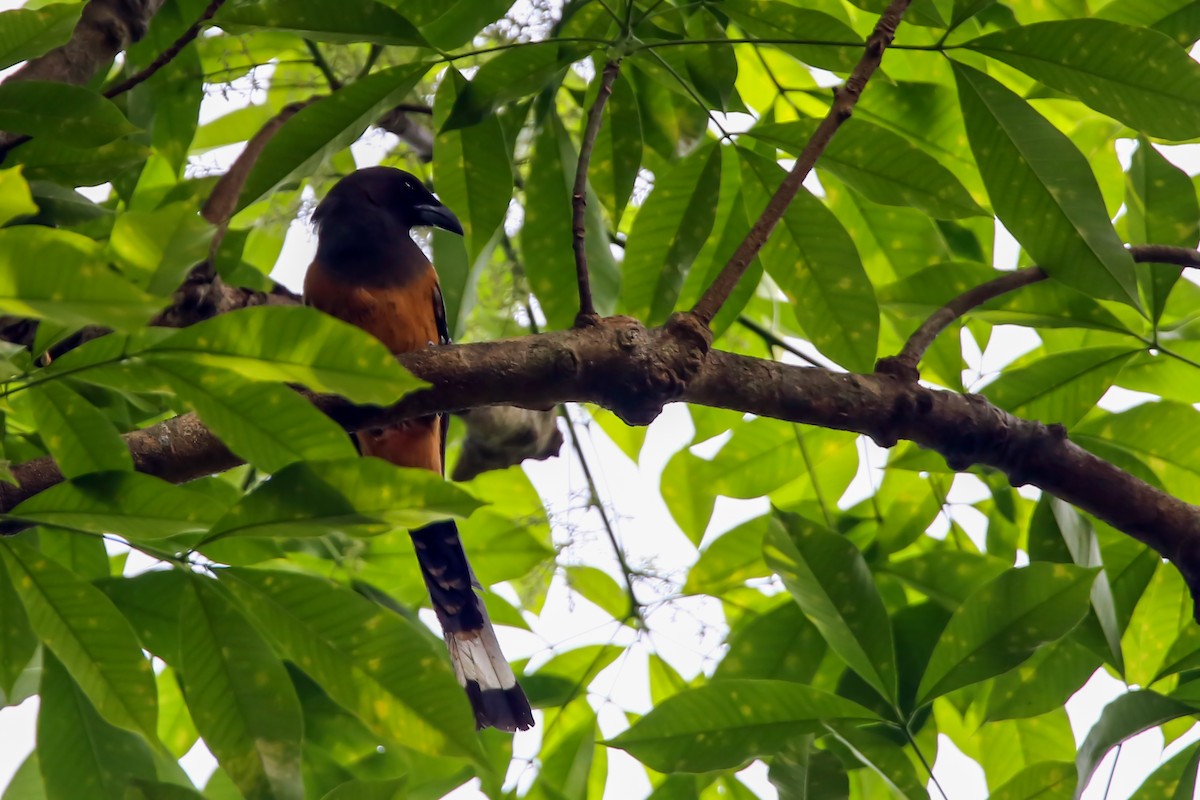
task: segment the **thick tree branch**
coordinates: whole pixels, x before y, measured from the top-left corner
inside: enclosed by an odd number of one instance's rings
[[[612,88],[619,74],[620,62],[618,58],[606,63],[601,74],[596,97],[588,112],[585,130],[581,143],[572,194],[572,243],[576,267],[579,301],[577,324],[585,324],[596,317],[590,286],[589,270],[586,251],[586,199],[589,167],[592,153],[602,123],[604,106],[612,93]]]
[[[1017,289],[1050,277],[1042,268],[1034,266],[1014,271],[972,288],[951,300],[927,318],[909,338],[897,356],[882,359],[877,367],[879,371],[914,380],[918,377],[917,368],[927,349],[948,326],[968,312],[989,301]],[[1186,248],[1163,245],[1134,245],[1128,249],[1136,263],[1165,263],[1190,268],[1200,268],[1200,252]]]
[[[839,88],[829,112],[816,129],[790,171],[729,261],[693,308],[692,313],[706,325],[710,323],[733,291],[750,263],[761,249],[801,187],[804,181],[842,123],[849,118],[867,82],[880,64],[884,51],[892,41],[903,14],[912,0],[892,0],[867,40],[863,55],[844,85]]]
[[[935,390],[885,374],[861,375],[794,366],[717,351],[706,353],[706,341],[681,316],[662,328],[648,329],[628,317],[605,318],[588,327],[492,342],[433,348],[399,356],[402,364],[433,385],[406,397],[389,409],[363,408],[329,396],[312,397],[316,405],[350,431],[433,413],[500,404],[542,408],[561,402],[589,402],[608,407],[628,421],[645,425],[669,402],[684,401],[868,435],[885,447],[904,439],[940,453],[955,471],[980,463],[1003,471],[1014,485],[1031,484],[1081,508],[1154,549],[1179,567],[1195,597],[1200,597],[1200,508],[1172,497],[1071,443],[1062,427],[1017,418],[978,396]],[[180,483],[235,466],[240,460],[190,414],[126,435],[137,469]],[[18,502],[62,480],[54,463],[45,457],[14,468],[20,486],[0,485],[0,512],[11,510]]]

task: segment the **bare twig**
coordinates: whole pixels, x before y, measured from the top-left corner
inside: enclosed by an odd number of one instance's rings
[[[582,468],[589,491],[589,504],[596,508],[600,516],[606,534],[622,572],[630,605],[627,614],[627,618],[642,621],[641,606],[636,595],[633,579],[634,573],[627,561],[624,551],[616,535],[615,528],[603,503],[600,498],[589,464],[583,450],[575,424],[565,406],[559,406],[559,413],[566,423],[573,448]]]
[[[946,328],[969,311],[993,299],[1014,290],[1048,278],[1048,274],[1041,267],[1033,266],[1011,272],[968,290],[948,302],[923,322],[909,338],[898,355],[880,360],[877,370],[914,380],[918,379],[917,366],[928,348]],[[1165,263],[1187,268],[1200,268],[1200,252],[1186,248],[1163,245],[1136,245],[1129,248],[1133,260],[1138,263]]]
[[[892,41],[903,14],[912,0],[892,0],[869,37],[862,57],[843,86],[838,89],[830,111],[814,132],[789,173],[773,195],[745,238],[716,279],[692,309],[692,314],[706,325],[710,323],[735,288],[750,263],[763,246],[801,187],[803,182],[842,123],[849,118],[868,80],[880,64],[884,51]]]
[[[1043,280],[1049,276],[1041,267],[1033,266],[1010,272],[971,289],[954,298],[928,317],[907,340],[899,355],[880,360],[876,370],[896,374],[902,373],[915,381],[917,365],[930,345],[949,325],[969,311],[997,297],[1024,286]]]
[[[575,259],[580,307],[576,325],[585,324],[596,317],[591,291],[586,248],[586,201],[588,173],[592,152],[602,123],[603,109],[612,92],[612,87],[618,77],[620,65],[619,58],[606,62],[601,75],[596,97],[588,113],[586,127],[581,144],[572,195],[572,242]]]
[[[204,24],[211,20],[223,4],[225,0],[212,0],[198,19],[168,47],[147,66],[123,81],[105,90],[104,96],[111,99],[132,89],[152,76],[172,60],[190,43],[197,37]]]
[[[812,366],[817,367],[823,367],[820,363],[788,343],[783,338],[744,315],[738,315],[737,322],[741,325],[760,337],[768,346],[778,347],[793,355]]]

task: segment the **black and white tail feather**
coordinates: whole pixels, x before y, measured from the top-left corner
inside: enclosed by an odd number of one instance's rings
[[[513,672],[502,652],[484,605],[474,590],[477,585],[462,547],[455,522],[441,521],[411,532],[420,567],[442,630],[457,679],[464,688],[473,707],[478,728],[491,727],[510,732],[529,729],[534,723],[530,705]]]

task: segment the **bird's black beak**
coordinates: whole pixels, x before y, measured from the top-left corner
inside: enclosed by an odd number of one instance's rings
[[[449,209],[440,204],[424,204],[413,207],[415,214],[414,225],[425,225],[437,227],[459,235],[463,235],[463,229],[459,220]]]

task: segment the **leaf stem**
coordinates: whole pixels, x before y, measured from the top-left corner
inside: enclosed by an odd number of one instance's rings
[[[560,405],[559,412],[567,426],[572,445],[581,465],[589,491],[589,505],[595,507],[599,513],[607,536],[622,571],[630,604],[627,619],[635,619],[642,625],[641,605],[636,595],[633,579],[634,573],[617,538],[614,525],[600,499],[594,479],[573,420],[564,405]]]

